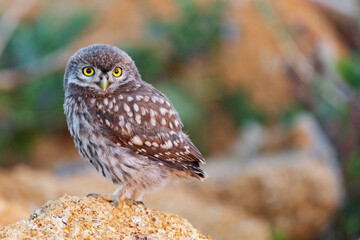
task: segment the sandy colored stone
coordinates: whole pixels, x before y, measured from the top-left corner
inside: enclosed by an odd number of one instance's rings
[[[216,197],[218,202],[222,202],[224,205],[233,206],[235,211],[244,211],[251,216],[266,220],[274,229],[280,229],[291,239],[311,239],[317,236],[327,225],[332,217],[338,209],[341,203],[341,188],[339,175],[325,163],[305,155],[285,155],[280,157],[264,159],[256,161],[247,165],[240,165],[230,164],[231,169],[222,169],[219,165],[216,169],[219,171],[228,171],[229,176],[234,171],[239,171],[238,175],[230,179],[215,180],[213,179],[205,182],[204,186],[199,186],[202,195],[213,198]],[[208,171],[210,176],[212,171]]]
[[[23,220],[5,227],[0,230],[0,239],[26,239],[30,238],[39,239],[140,239],[212,239],[202,235],[198,230],[194,229],[188,221],[175,215],[157,211],[146,207],[142,205],[135,205],[131,202],[127,200],[121,201],[117,207],[115,207],[106,201],[88,197],[80,198],[67,195],[55,201],[49,201],[43,207],[32,214],[28,220]]]

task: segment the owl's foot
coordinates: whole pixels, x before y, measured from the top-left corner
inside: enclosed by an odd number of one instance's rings
[[[110,194],[103,194],[91,193],[86,196],[88,197],[93,197],[98,199],[102,199],[109,202],[114,206],[116,207],[118,205],[118,201],[114,195]]]
[[[145,206],[143,202],[142,201],[130,200],[133,204],[134,205],[136,206],[141,205]]]

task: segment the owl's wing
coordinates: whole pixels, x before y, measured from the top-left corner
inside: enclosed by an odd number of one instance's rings
[[[182,133],[182,123],[177,113],[171,103],[164,95],[154,88],[149,91],[147,87],[147,90],[142,92],[138,90],[135,95],[128,93],[120,93],[115,96],[108,97],[97,101],[95,107],[97,116],[108,132],[112,136],[112,141],[119,146],[126,147],[139,154],[146,156],[151,160],[157,161],[161,164],[180,170],[189,172],[196,177],[205,179],[206,175],[199,167],[199,163],[206,163],[199,150],[193,144],[186,134]]]

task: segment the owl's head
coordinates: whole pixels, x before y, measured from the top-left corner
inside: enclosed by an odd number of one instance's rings
[[[102,44],[95,44],[78,50],[69,60],[66,69],[64,79],[64,87],[66,94],[71,87],[75,87],[93,92],[102,93],[110,92],[133,81],[141,81],[140,76],[136,67],[132,59],[123,51],[116,47]]]

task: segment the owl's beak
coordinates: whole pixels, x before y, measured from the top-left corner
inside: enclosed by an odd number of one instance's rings
[[[104,90],[102,91],[106,91],[107,87],[108,89],[109,82],[107,78],[105,77],[103,77],[99,82],[99,86]]]

